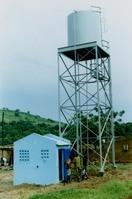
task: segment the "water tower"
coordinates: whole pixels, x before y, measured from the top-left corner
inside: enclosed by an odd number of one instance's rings
[[[75,11],[68,16],[68,46],[64,47],[58,49],[58,90],[59,112],[59,130],[60,136],[65,137],[71,136],[74,148],[82,157],[87,156],[87,162],[89,165],[92,161],[99,163],[99,172],[103,174],[108,157],[112,160],[114,167],[115,165],[115,159],[114,136],[112,93],[111,71],[110,54],[108,50],[108,42],[102,41],[101,15],[100,9],[96,10],[82,11]]]

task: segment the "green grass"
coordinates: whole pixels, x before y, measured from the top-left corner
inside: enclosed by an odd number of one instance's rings
[[[132,163],[123,163],[125,164],[121,163],[118,163],[117,166],[118,169],[123,170],[128,170],[132,169]]]
[[[60,191],[47,193],[46,194],[36,195],[33,196],[28,199],[127,199],[131,197],[132,197],[132,181],[124,182],[125,181],[114,180],[116,181],[111,181],[101,186],[96,189],[70,189],[64,190],[64,189]]]
[[[122,170],[132,170],[132,163],[118,163],[116,164],[117,168],[117,169]],[[88,170],[91,175],[92,173],[96,175],[98,171],[97,170],[97,165],[98,167],[100,166],[96,164],[96,165],[92,165],[92,163],[89,167],[88,165]],[[106,164],[105,169],[105,170],[109,170],[114,169],[112,164]]]

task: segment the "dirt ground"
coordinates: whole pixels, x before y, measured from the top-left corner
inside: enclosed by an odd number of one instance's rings
[[[104,183],[110,180],[118,179],[126,181],[128,180],[132,180],[132,164],[128,164],[130,165],[124,165],[124,167],[122,166],[116,169],[107,169],[103,177],[98,177],[93,175],[89,176],[89,178],[90,179],[79,182],[72,182],[68,184],[65,185],[62,183],[55,185],[45,186],[31,185],[27,185],[13,186],[13,172],[12,170],[4,169],[0,169],[0,199],[26,199],[30,196],[34,195],[35,194],[42,194],[40,193],[55,191],[60,190],[66,188],[64,189],[75,188],[95,188]]]

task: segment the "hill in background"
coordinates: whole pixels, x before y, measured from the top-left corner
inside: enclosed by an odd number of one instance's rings
[[[0,127],[2,123],[2,112],[4,109],[4,119],[3,138],[4,136],[3,142],[4,146],[6,144],[13,144],[13,142],[17,140],[34,132],[37,133],[44,135],[44,134],[51,133],[52,133],[58,136],[59,132],[58,122],[50,119],[46,119],[41,117],[37,115],[32,115],[29,111],[27,112],[22,112],[18,109],[14,110],[10,110],[7,108],[3,109],[0,109]],[[2,144],[1,133],[3,131],[0,131],[0,145]]]
[[[9,144],[13,144],[13,142],[30,134],[35,132],[36,133],[43,135],[49,133],[56,134],[54,135],[59,135],[59,126],[58,122],[51,119],[46,119],[41,117],[37,115],[32,115],[29,111],[25,112],[22,112],[18,109],[14,110],[10,110],[6,108],[4,110],[4,117],[3,140],[3,144],[5,145]],[[123,136],[127,137],[128,136],[132,136],[132,122],[123,123],[121,118],[124,113],[124,111],[120,111],[122,112],[114,112],[114,117],[115,135],[118,136]],[[97,116],[95,115],[91,115],[87,121],[87,117],[83,117],[86,123],[88,122],[90,126],[90,128],[94,130],[93,131],[97,132],[98,130]],[[67,129],[69,132],[66,136],[66,138],[71,140],[71,141],[75,140],[73,139],[76,135],[75,134],[75,130],[76,126],[72,125]],[[2,143],[2,128],[1,130],[2,124],[2,113],[3,109],[0,109],[0,146]],[[86,129],[83,129],[83,126],[82,128],[83,136],[86,137]],[[61,127],[65,129],[65,124]],[[93,136],[93,135],[94,134],[90,135]]]

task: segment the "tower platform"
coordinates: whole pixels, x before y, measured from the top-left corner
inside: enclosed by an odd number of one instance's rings
[[[108,51],[103,49],[103,48],[98,45],[97,42],[89,42],[91,43],[86,43],[73,46],[69,46],[60,48],[58,48],[58,53],[60,53],[66,56],[72,60],[75,60],[77,55],[77,59],[80,61],[82,61],[96,59],[96,48],[97,46],[98,58],[108,58],[110,56]],[[76,54],[75,52],[76,50]]]

